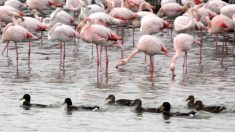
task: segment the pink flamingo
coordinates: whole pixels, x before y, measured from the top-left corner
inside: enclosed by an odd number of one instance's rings
[[[74,16],[75,16],[75,12],[76,12],[80,11],[81,7],[80,0],[66,0],[66,4],[62,7],[65,9],[70,10],[68,11],[73,11],[74,12]]]
[[[202,5],[201,7],[195,8],[193,9],[196,10],[197,16],[198,21],[200,21],[205,25],[207,25],[207,19],[205,18],[209,17],[211,19],[216,16],[219,15],[209,9]]]
[[[211,21],[209,18],[207,18],[208,22],[208,32],[210,33],[214,33],[219,34],[217,33],[222,33],[224,38],[222,53],[222,58],[220,64],[223,65],[224,53],[224,46],[228,47],[226,45],[225,32],[227,32],[233,30],[234,30],[234,24],[233,20],[226,16],[221,15],[217,15],[219,16],[215,16]],[[216,35],[216,46],[217,48],[218,35]]]
[[[205,7],[209,9],[217,14],[220,14],[220,12],[223,6],[225,6],[229,4],[221,0],[210,0],[206,3]]]
[[[154,36],[150,35],[144,35],[139,38],[139,39],[137,47],[134,51],[131,52],[127,58],[121,60],[116,66],[117,69],[120,66],[126,65],[136,54],[140,52],[144,52],[146,54],[150,56],[150,72],[151,76],[150,80],[153,81],[154,63],[154,55],[162,53],[166,55],[166,56],[170,56],[168,55],[168,51],[162,41]]]
[[[105,25],[119,25],[127,23],[128,22],[120,19],[115,18],[104,12],[95,12],[97,13],[92,13],[91,16],[90,14],[88,18],[91,19],[92,22],[95,23]]]
[[[108,58],[107,47],[113,46],[116,44],[117,46],[121,46],[120,45],[119,39],[120,41],[122,38],[106,27],[102,25],[94,24],[92,24],[90,19],[89,18],[85,18],[77,27],[77,29],[81,29],[80,34],[81,39],[86,42],[88,43],[92,43],[96,44],[97,56],[97,82],[98,80],[98,70],[101,62],[99,61],[102,59],[99,59],[98,45],[103,46],[105,47],[106,55],[106,79],[108,79],[108,64],[109,60]],[[85,26],[81,28],[81,24],[82,26],[85,22],[86,24]]]
[[[45,10],[50,10],[50,6],[57,6],[58,4],[58,2],[53,0],[26,0],[26,4],[29,9],[31,10],[35,9],[41,13],[45,14],[46,13]]]
[[[7,0],[4,4],[4,5],[11,6],[19,10],[27,6],[26,5],[26,4],[23,3],[18,0]]]
[[[43,31],[45,31],[48,27],[40,22],[40,21],[34,18],[30,17],[21,17],[21,18],[17,20],[17,24],[25,28],[31,33],[35,35],[39,32],[37,31],[42,31],[41,36],[41,41],[43,38]],[[8,47],[4,48],[8,50]],[[5,50],[1,53],[3,54],[5,51]],[[8,51],[6,52],[8,53]],[[8,56],[8,54],[6,55]],[[41,42],[42,44],[42,41]]]
[[[76,26],[77,24],[73,17],[62,9],[63,8],[57,8],[54,12],[50,14],[50,18],[45,18],[43,21],[43,23],[47,24],[50,28],[51,27],[57,23],[59,23],[57,22],[63,23],[67,25],[71,25]]]
[[[185,53],[183,67],[183,73],[184,71],[184,67],[185,69],[185,73],[187,73],[187,52],[191,49],[192,45],[199,43],[196,41],[198,40],[196,40],[190,35],[183,33],[178,34],[176,37],[175,37],[173,42],[174,44],[174,48],[176,53],[173,57],[171,62],[170,69],[172,73],[172,79],[174,78],[175,74],[175,69],[176,59],[180,56],[182,51],[186,52]]]
[[[187,5],[182,6],[177,3],[168,3],[164,5],[159,9],[159,10],[157,14],[159,17],[164,17],[166,16],[172,18],[170,17],[175,17],[180,15],[184,12],[190,7],[190,3],[186,4]]]
[[[207,28],[199,21],[197,21],[197,17],[194,16],[197,16],[197,10],[193,9],[189,10],[189,11],[188,15],[179,16],[175,19],[174,24],[174,30],[178,33],[184,33],[188,31],[194,31],[192,30],[196,29],[200,30],[200,62],[202,59],[201,53],[202,43],[202,30],[204,30]]]
[[[143,34],[147,34],[149,35],[157,33],[161,31],[162,29],[167,28],[172,28],[171,24],[170,24],[166,21],[161,18],[160,18],[157,16],[149,15],[145,15],[147,16],[142,17],[141,21],[141,25],[140,30]]]
[[[220,15],[224,15],[232,19],[233,14],[235,14],[235,4],[228,4],[230,5],[223,6],[221,9]]]
[[[69,42],[70,41],[74,39],[72,38],[79,38],[79,33],[72,28],[71,26],[63,24],[64,23],[56,23],[51,29],[48,34],[48,40],[52,40],[55,41],[55,40],[60,42],[60,66],[64,67],[63,68],[63,71],[66,71],[64,70],[65,56],[65,42]],[[61,54],[64,53],[63,55]]]
[[[140,6],[143,6],[144,10],[146,8],[147,9],[151,12],[153,12],[153,7],[154,9],[156,8],[149,3],[144,0],[123,0],[123,7],[125,7],[135,12],[137,12]]]
[[[7,43],[6,46],[8,46],[9,42],[12,41],[15,43],[16,51],[17,70],[17,76],[18,74],[18,51],[17,42],[25,42],[29,41],[28,58],[28,67],[30,67],[30,40],[37,39],[39,39],[31,33],[26,29],[23,27],[19,25],[18,24],[13,15],[19,15],[17,14],[13,14],[12,17],[12,19],[14,23],[10,23],[4,28],[2,36],[2,41]]]
[[[109,14],[113,17],[119,19],[126,21],[134,20],[138,18],[139,16],[135,13],[129,9],[122,6],[123,7],[117,7],[112,9]],[[124,25],[122,25],[122,38],[124,39]],[[134,29],[133,32],[132,39],[134,43]],[[123,42],[125,41],[122,41],[122,46],[123,44]],[[122,54],[122,59],[123,57],[123,52]]]
[[[82,20],[87,17],[91,14],[97,12],[106,12],[104,8],[105,7],[102,7],[96,4],[91,4],[90,6],[86,0],[80,0],[81,5],[80,16],[79,14],[79,19]],[[109,10],[111,9],[106,9]]]
[[[169,3],[177,3],[176,0],[161,0],[161,7],[166,4]]]
[[[0,18],[0,22],[3,22],[8,23],[12,22],[12,16],[11,12],[15,12],[19,14],[20,16],[24,16],[26,15],[22,12],[18,10],[13,7],[9,6],[0,6],[0,15],[1,13]]]

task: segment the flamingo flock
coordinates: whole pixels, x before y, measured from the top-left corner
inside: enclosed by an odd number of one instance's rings
[[[187,73],[187,54],[192,47],[197,44],[200,46],[200,61],[202,61],[201,51],[203,39],[202,34],[216,34],[216,47],[218,47],[218,34],[222,34],[224,38],[222,53],[222,58],[220,63],[223,67],[225,50],[227,51],[226,34],[231,31],[234,35],[235,25],[235,4],[230,4],[220,0],[209,0],[205,2],[202,0],[181,0],[182,5],[173,0],[161,0],[161,6],[159,9],[144,0],[55,0],[27,0],[24,2],[17,0],[0,0],[0,22],[2,42],[7,43],[1,54],[8,53],[8,46],[11,41],[15,43],[16,61],[16,70],[18,76],[18,53],[17,42],[28,42],[28,67],[30,67],[30,55],[31,51],[30,46],[32,42],[41,39],[42,45],[45,38],[51,41],[58,41],[60,48],[60,69],[64,71],[66,51],[65,46],[73,40],[76,45],[75,39],[79,39],[86,43],[91,45],[95,44],[97,55],[96,63],[97,67],[96,77],[98,82],[101,63],[102,49],[105,48],[106,62],[106,67],[105,74],[108,79],[108,66],[109,62],[108,51],[108,47],[119,47],[121,51],[121,60],[116,64],[116,68],[126,65],[137,53],[142,52],[150,56],[150,81],[154,81],[154,56],[162,54],[173,58],[169,64],[169,69],[173,78],[175,77],[176,61],[180,56],[183,51],[185,54],[183,68],[184,74]],[[133,42],[134,45],[134,33],[139,32],[134,29],[139,27],[139,31],[142,34],[138,41],[137,47],[125,58],[123,52],[127,44],[124,42],[125,28],[133,28]],[[170,30],[177,33],[172,42],[166,42],[155,34]],[[191,32],[196,30],[200,30],[200,41]],[[169,53],[170,49],[166,47],[174,47],[175,53],[173,56]],[[43,31],[48,32],[47,35],[43,35]]]

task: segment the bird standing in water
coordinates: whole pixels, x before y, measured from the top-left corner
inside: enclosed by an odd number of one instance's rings
[[[120,60],[116,66],[117,69],[120,66],[126,65],[136,54],[140,52],[144,52],[146,54],[150,56],[150,73],[151,75],[150,80],[153,81],[154,63],[154,56],[158,54],[166,54],[164,55],[169,56],[168,53],[168,51],[162,41],[154,36],[150,35],[144,35],[140,37],[137,47],[127,58]]]

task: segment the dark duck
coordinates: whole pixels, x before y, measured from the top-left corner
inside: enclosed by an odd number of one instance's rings
[[[98,106],[82,106],[84,105],[80,106],[73,106],[72,102],[70,98],[66,98],[63,104],[66,104],[67,105],[67,109],[70,110],[96,110],[101,108]]]
[[[202,110],[208,112],[215,113],[219,113],[227,108],[223,106],[205,106],[202,102],[201,100],[198,100],[195,102],[196,106],[196,110]]]
[[[23,107],[29,107],[27,108],[31,107],[35,107],[44,108],[48,107],[48,105],[40,104],[34,104],[30,103],[31,100],[31,96],[29,94],[25,94],[20,100],[24,100],[23,105]]]
[[[135,111],[139,113],[144,112],[158,113],[159,113],[162,111],[158,108],[146,108],[142,107],[142,101],[139,99],[135,99],[134,102],[135,107],[136,105]]]
[[[187,113],[174,112],[170,112],[171,108],[171,106],[169,102],[164,102],[161,107],[160,107],[163,112],[162,112],[165,119],[168,119],[169,117],[184,116],[191,116],[192,114],[192,116],[196,114],[196,112],[192,111],[191,111]]]
[[[110,95],[105,99],[108,100],[108,104],[115,104],[127,106],[133,106],[134,104],[134,100],[126,99],[119,99],[115,100],[115,96],[114,95]]]

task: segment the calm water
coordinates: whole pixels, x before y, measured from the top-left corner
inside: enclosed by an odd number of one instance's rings
[[[91,52],[91,45],[80,41],[80,45],[79,52],[76,51],[73,42],[67,43],[66,48],[66,53],[65,74],[59,70],[59,47],[56,42],[50,42],[46,40],[41,48],[39,42],[32,43],[31,70],[27,66],[27,44],[19,44],[19,76],[16,76],[16,68],[14,44],[10,43],[9,57],[0,56],[0,101],[0,131],[101,131],[126,131],[130,132],[143,131],[175,131],[179,132],[188,131],[196,132],[203,131],[213,132],[217,131],[230,132],[235,130],[235,116],[234,112],[235,108],[234,88],[235,82],[235,63],[232,51],[231,35],[227,35],[228,42],[228,53],[225,57],[223,68],[220,64],[221,54],[221,45],[218,51],[214,46],[214,36],[204,35],[203,59],[201,65],[199,62],[199,46],[193,47],[188,56],[188,74],[182,74],[183,55],[177,60],[175,81],[171,79],[170,64],[171,58],[174,53],[172,44],[166,32],[162,37],[159,33],[157,36],[163,40],[170,51],[170,58],[162,55],[155,56],[155,62],[154,83],[149,81],[149,59],[145,64],[144,54],[140,53],[129,63],[119,69],[115,69],[115,65],[120,59],[120,53],[118,48],[109,48],[109,78],[107,83],[105,79],[105,58],[104,53],[100,75],[100,83],[96,82],[96,58],[92,59]],[[219,114],[215,114],[200,112],[194,119],[186,118],[170,118],[170,120],[164,120],[161,114],[144,113],[140,115],[134,112],[133,108],[127,107],[113,106],[105,105],[105,98],[110,94],[114,94],[118,98],[143,99],[143,107],[158,107],[163,101],[169,101],[172,105],[172,111],[188,112],[185,100],[189,94],[195,95],[196,99],[201,99],[205,104],[212,105],[214,104],[227,106],[227,110]],[[58,105],[62,103],[66,97],[70,97],[75,105],[88,104],[101,106],[102,110],[95,112],[90,112],[78,111],[69,113],[62,107],[58,108],[46,109],[33,108],[29,110],[24,110],[21,106],[22,102],[18,100],[26,93],[30,93],[33,104],[34,103],[53,104]],[[131,37],[128,32],[125,38],[125,49],[124,56],[127,57],[129,53],[133,50]],[[136,30],[136,44],[140,36],[140,32]],[[0,49],[3,49],[5,45],[2,43]],[[223,44],[220,41],[219,45]]]

